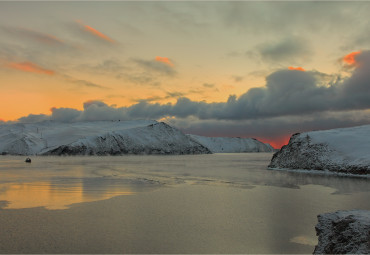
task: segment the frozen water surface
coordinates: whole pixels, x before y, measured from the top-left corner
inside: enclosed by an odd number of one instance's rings
[[[24,163],[25,157],[0,156],[0,253],[279,253],[312,253],[317,240],[314,229],[318,214],[339,210],[360,209],[370,210],[370,187],[368,178],[315,175],[304,173],[267,170],[272,153],[247,153],[243,154],[228,154],[164,156],[70,157],[32,157],[32,164]]]

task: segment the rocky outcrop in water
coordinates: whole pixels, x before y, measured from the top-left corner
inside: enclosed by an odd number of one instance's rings
[[[314,254],[370,254],[370,211],[360,210],[353,210],[351,211],[338,211],[338,212],[322,214],[318,215],[318,223],[316,227],[316,231],[319,240],[317,246],[315,247]]]
[[[299,134],[293,134],[288,144],[284,146],[279,151],[274,154],[268,167],[274,169],[296,169],[319,170],[323,170],[348,174],[365,175],[370,173],[370,125],[358,127],[328,130],[324,131],[315,131]]]

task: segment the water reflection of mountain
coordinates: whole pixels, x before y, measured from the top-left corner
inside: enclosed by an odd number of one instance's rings
[[[19,157],[1,157],[0,163],[0,208],[20,208],[44,206],[50,209],[62,209],[71,204],[107,199],[119,195],[125,195],[145,191],[149,191],[164,186],[174,186],[185,183],[190,185],[225,186],[240,189],[253,189],[260,186],[280,187],[290,189],[302,189],[306,186],[315,185],[331,188],[327,191],[332,195],[349,194],[358,194],[362,192],[370,192],[369,178],[348,177],[300,172],[295,172],[267,170],[267,165],[272,154],[256,154],[223,154],[188,156],[136,156],[114,157],[35,157],[31,164],[25,166],[24,159]]]

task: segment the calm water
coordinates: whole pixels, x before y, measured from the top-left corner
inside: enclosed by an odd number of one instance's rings
[[[253,153],[249,154],[224,154],[181,156],[133,156],[111,157],[32,157],[32,164],[24,163],[25,157],[0,156],[0,253],[200,253],[312,253],[317,240],[314,227],[317,222],[316,214],[347,209],[370,209],[370,179],[353,178],[267,170],[267,166],[272,154]]]

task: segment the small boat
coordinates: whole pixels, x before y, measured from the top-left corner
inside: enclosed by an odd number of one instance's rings
[[[30,157],[26,158],[25,162],[27,163],[31,163],[31,159],[29,158]]]

